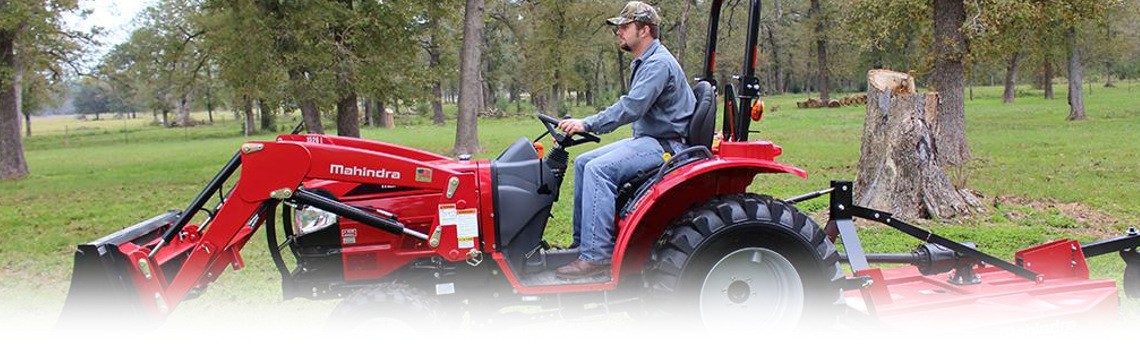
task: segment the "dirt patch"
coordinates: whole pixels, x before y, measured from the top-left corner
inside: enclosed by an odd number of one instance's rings
[[[1016,222],[1043,223],[1053,229],[1076,235],[1090,235],[1100,237],[1106,237],[1117,236],[1123,233],[1120,229],[1122,223],[1118,218],[1079,202],[1065,203],[1049,199],[1030,199],[1013,196],[999,196],[993,200],[989,208],[996,211],[1006,219]]]

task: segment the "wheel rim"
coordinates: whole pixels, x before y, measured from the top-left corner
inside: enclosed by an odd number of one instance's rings
[[[699,305],[702,321],[708,329],[716,331],[744,329],[769,331],[794,328],[802,316],[804,303],[804,293],[800,277],[792,263],[779,253],[765,248],[751,247],[735,251],[723,257],[708,272],[700,290]]]

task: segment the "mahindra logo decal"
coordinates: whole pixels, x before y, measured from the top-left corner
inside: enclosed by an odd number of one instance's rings
[[[331,164],[329,172],[332,174],[342,175],[367,177],[381,179],[393,179],[397,180],[401,178],[401,174],[399,172],[391,171],[384,169],[371,169],[363,167],[347,167],[343,165],[335,164]]]

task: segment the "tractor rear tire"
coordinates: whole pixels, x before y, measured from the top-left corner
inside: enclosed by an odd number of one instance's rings
[[[844,278],[835,246],[812,219],[791,205],[767,196],[752,194],[738,194],[718,197],[683,214],[680,219],[670,225],[654,245],[643,275],[646,280],[649,306],[659,320],[699,320],[706,330],[714,332],[750,331],[775,332],[833,326],[844,305],[841,286]]]
[[[417,329],[422,329],[423,325],[438,324],[445,319],[439,301],[421,290],[406,284],[397,282],[387,282],[356,291],[336,306],[330,315],[326,327],[331,332],[379,331],[395,335],[404,335],[417,333]]]

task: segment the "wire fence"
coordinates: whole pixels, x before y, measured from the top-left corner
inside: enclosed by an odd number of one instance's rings
[[[31,119],[31,135],[24,134],[24,146],[26,150],[37,150],[162,142],[181,142],[206,139],[239,137],[245,135],[242,121],[233,119],[227,114],[215,114],[212,124],[205,115],[195,115],[195,125],[188,127],[166,127],[148,116],[139,115],[136,119],[123,116],[104,115],[97,121],[90,115],[86,121],[68,116],[59,116]],[[271,130],[261,130],[259,122],[254,125],[253,135],[268,134],[275,135],[289,130],[297,118],[293,116],[279,116]],[[22,125],[22,130],[26,131],[26,125]]]

